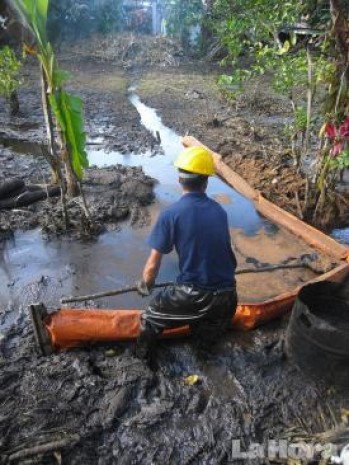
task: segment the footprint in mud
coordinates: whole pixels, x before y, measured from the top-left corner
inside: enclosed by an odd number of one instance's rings
[[[161,349],[158,361],[158,372],[154,374],[157,376],[160,372],[165,378],[174,380],[175,379],[179,380],[181,385],[184,385],[184,380],[189,376],[194,375],[198,375],[198,381],[195,385],[191,387],[191,392],[186,401],[186,410],[198,413],[205,409],[211,397],[215,398],[234,399],[238,404],[243,404],[247,401],[246,394],[242,386],[232,371],[231,354],[232,345],[230,339],[222,342],[209,350],[199,349],[195,348],[191,342],[175,342],[171,343],[167,342]]]
[[[197,355],[194,350],[191,342],[169,341],[165,344],[160,343],[157,352],[157,361],[159,369],[164,374],[169,377],[184,377],[197,372],[198,368],[200,362]]]
[[[130,402],[133,389],[134,389],[132,385],[126,385],[118,388],[118,389],[110,391],[103,399],[100,406],[99,412],[101,423],[104,427],[110,427],[116,420],[120,420],[121,417],[125,414],[129,407]]]

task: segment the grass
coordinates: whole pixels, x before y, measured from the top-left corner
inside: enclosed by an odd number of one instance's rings
[[[218,89],[214,76],[204,76],[192,73],[177,73],[175,81],[173,78],[173,72],[169,73],[161,71],[157,71],[155,72],[150,72],[144,75],[140,81],[137,87],[141,94],[146,97],[150,97],[158,95],[165,92],[179,93],[184,94],[193,90],[196,90],[208,94],[214,92],[218,93]],[[170,81],[172,85],[168,85]]]
[[[116,70],[114,71],[102,72],[99,74],[84,73],[74,72],[74,78],[75,84],[81,85],[86,91],[87,89],[126,94],[128,86],[128,82],[126,78],[121,71]]]

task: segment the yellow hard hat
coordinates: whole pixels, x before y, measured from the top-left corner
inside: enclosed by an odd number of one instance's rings
[[[179,155],[175,161],[174,164],[175,167],[192,173],[210,176],[215,174],[214,163],[213,158],[211,154],[208,150],[204,148],[199,146],[185,148]]]

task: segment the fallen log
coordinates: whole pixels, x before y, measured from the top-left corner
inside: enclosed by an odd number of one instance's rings
[[[4,200],[0,200],[0,210],[17,208],[20,207],[24,207],[29,205],[35,202],[60,195],[60,187],[48,187],[50,188],[33,191],[26,191],[16,197],[9,199]]]
[[[25,190],[25,184],[23,180],[19,179],[12,179],[2,183],[0,186],[0,200],[10,198],[21,193]]]
[[[50,452],[55,452],[67,447],[71,446],[80,440],[80,437],[75,434],[59,440],[37,445],[32,447],[25,448],[9,455],[7,457],[9,463],[17,462],[17,461],[31,457],[44,454]]]

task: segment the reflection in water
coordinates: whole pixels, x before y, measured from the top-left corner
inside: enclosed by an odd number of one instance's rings
[[[18,301],[18,304],[28,304],[33,301],[45,298],[45,303],[53,306],[57,305],[59,296],[66,295],[87,294],[121,287],[134,283],[138,278],[148,252],[145,242],[146,231],[133,231],[131,235],[129,229],[125,228],[119,232],[108,233],[101,236],[97,241],[89,243],[81,243],[62,240],[44,241],[40,230],[15,235],[15,242],[7,246],[6,253],[0,263],[0,274],[1,286],[0,303],[3,308],[9,299]],[[126,294],[118,297],[117,304],[122,307],[143,306],[144,302],[134,294]],[[173,278],[173,270],[176,265],[173,256],[164,263],[164,267],[161,271],[160,280],[169,280]],[[30,283],[38,283],[45,284],[34,289]]]
[[[336,240],[341,243],[349,245],[349,228],[346,228],[342,229],[334,229],[332,232],[331,236]]]

